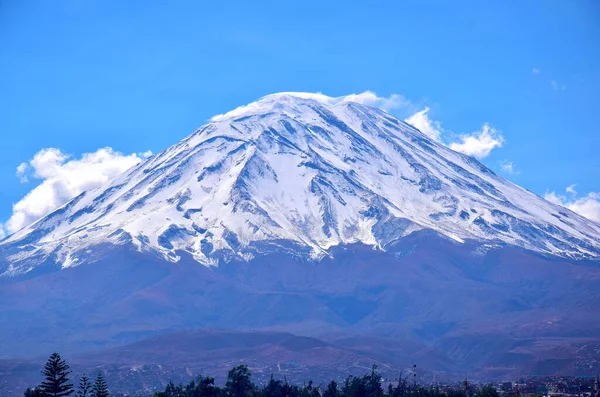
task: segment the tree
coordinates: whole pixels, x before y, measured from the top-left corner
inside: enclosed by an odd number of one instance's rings
[[[279,380],[275,380],[273,375],[272,373],[269,381],[267,385],[263,388],[262,393],[262,397],[279,397],[283,396],[282,386],[282,382]]]
[[[370,374],[364,376],[364,380],[366,395],[368,397],[383,397],[383,391],[381,385],[381,375],[376,371],[377,367],[376,365],[373,365],[372,370]]]
[[[214,385],[214,378],[208,377],[198,376],[196,386],[192,389],[188,386],[186,389],[189,397],[218,397],[220,394],[220,389]]]
[[[446,392],[447,397],[467,397],[465,392],[466,391],[462,390],[451,389]]]
[[[92,385],[89,379],[86,375],[84,375],[80,378],[79,383],[78,390],[76,394],[77,397],[90,397]]]
[[[314,386],[312,380],[308,380],[310,381],[306,384],[304,386],[300,391],[300,397],[321,397],[321,395],[318,388]]]
[[[229,371],[228,375],[228,379],[225,386],[225,390],[230,397],[246,397],[255,389],[255,385],[250,381],[251,373],[246,365],[241,365],[236,367]]]
[[[186,391],[184,391],[184,389],[182,385],[175,385],[172,381],[167,384],[167,385],[164,392],[160,392],[155,394],[155,397],[182,397],[187,396],[190,394]],[[195,384],[192,384],[193,387],[195,387]]]
[[[323,393],[323,397],[337,397],[340,395],[339,394],[336,381],[331,381],[328,385],[326,389]]]
[[[28,388],[24,393],[24,397],[43,397],[45,396],[39,387],[37,388]]]
[[[484,386],[475,393],[475,397],[499,397],[498,393],[494,387],[490,385],[485,385],[487,386]]]
[[[390,384],[388,391],[389,396],[394,397],[403,397],[407,396],[410,392],[410,388],[408,382],[408,375],[403,377],[403,373],[400,373],[398,380],[398,383],[395,388]]]
[[[74,392],[73,385],[69,381],[69,375],[71,372],[69,365],[62,359],[58,353],[53,353],[48,360],[44,367],[42,373],[46,379],[40,384],[39,388],[43,395],[46,395],[50,397],[64,397],[69,396]]]
[[[110,397],[110,395],[107,384],[106,383],[102,374],[100,373],[99,373],[91,389],[91,397]]]

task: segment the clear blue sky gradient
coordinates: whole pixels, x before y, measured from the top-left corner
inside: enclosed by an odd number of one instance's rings
[[[506,177],[541,195],[548,190],[562,191],[575,182],[580,193],[600,190],[600,141],[598,124],[600,85],[600,2],[591,0],[487,1],[303,1],[241,2],[169,1],[32,1],[0,0],[0,223],[9,219],[12,204],[33,188],[35,182],[20,184],[14,169],[44,147],[55,147],[75,155],[108,146],[125,153],[163,150],[189,134],[214,114],[222,113],[270,93],[284,91],[318,91],[334,96],[371,90],[383,96],[398,92],[422,107],[430,106],[429,116],[454,132],[473,132],[487,121],[503,132],[506,142],[503,148],[494,150],[484,163],[499,172],[499,160],[512,160],[521,174]],[[565,90],[553,90],[552,80]]]

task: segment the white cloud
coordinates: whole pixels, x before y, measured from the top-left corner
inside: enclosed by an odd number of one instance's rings
[[[17,177],[19,177],[21,183],[27,183],[28,181],[28,177],[27,179],[26,172],[27,172],[29,167],[27,163],[23,162],[17,167],[16,172]]]
[[[541,71],[537,68],[533,68],[532,71],[533,74],[539,74],[540,72]]]
[[[6,237],[6,234],[4,230],[4,226],[1,222],[0,224],[0,240],[1,240]]]
[[[543,198],[552,203],[560,205],[563,205],[563,199],[566,200],[566,197],[562,196],[558,196],[555,192],[546,192]]]
[[[423,133],[428,136],[432,139],[438,142],[441,142],[441,137],[443,130],[440,123],[436,121],[430,119],[427,114],[431,110],[427,107],[422,110],[405,119],[405,121],[418,129]]]
[[[574,189],[575,185],[571,185],[564,190],[572,196],[570,197],[563,195],[558,195],[554,192],[546,192],[544,198],[549,201],[555,204],[561,205],[589,219],[600,222],[600,192],[591,192],[584,196],[577,198],[577,193]]]
[[[506,160],[502,160],[504,161],[500,161],[500,166],[503,171],[511,175],[516,175],[520,174],[520,171],[516,170],[515,165],[514,167],[514,162]]]
[[[27,163],[20,164],[16,174],[21,178],[33,177],[42,181],[22,199],[13,206],[13,214],[4,226],[8,232],[12,233],[34,222],[64,204],[77,195],[84,191],[93,189],[106,183],[143,159],[137,154],[125,155],[107,147],[91,153],[85,153],[79,158],[74,158],[55,148],[42,149]]]
[[[440,123],[428,117],[428,113],[430,109],[427,107],[405,119],[405,122],[414,126],[430,138],[447,146],[456,151],[481,159],[487,157],[494,148],[503,147],[504,139],[500,132],[486,123],[482,127],[479,131],[474,132],[470,134],[459,134],[460,142],[451,142],[443,136],[449,131],[445,131],[442,127]],[[511,165],[510,169],[514,172]]]
[[[567,207],[583,216],[593,220],[600,223],[600,193],[592,192],[587,195],[572,202],[567,203]]]
[[[487,157],[493,148],[502,147],[504,140],[503,136],[495,129],[486,123],[482,126],[481,130],[475,132],[471,134],[465,134],[460,137],[461,143],[452,143],[448,146],[453,150],[481,159]]]
[[[406,107],[412,108],[413,104],[401,95],[397,94],[392,94],[387,97],[381,97],[371,91],[367,91],[357,94],[353,94],[337,97],[331,97],[321,93],[297,92],[284,92],[268,95],[255,102],[237,108],[229,112],[213,116],[209,121],[219,121],[227,119],[241,117],[270,109],[274,106],[277,101],[281,101],[291,97],[310,99],[330,105],[334,105],[343,102],[355,102],[370,106],[379,108],[385,111]]]
[[[392,94],[386,98],[377,96],[374,92],[366,91],[360,94],[353,94],[342,97],[344,101],[348,101],[355,102],[374,107],[387,111],[404,107],[413,106],[410,102],[401,95],[397,94]]]

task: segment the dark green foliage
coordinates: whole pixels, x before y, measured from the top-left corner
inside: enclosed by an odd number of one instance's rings
[[[364,376],[365,381],[366,397],[382,397],[384,393],[381,386],[382,379],[380,374],[376,370],[377,367],[374,365],[370,374]]]
[[[349,376],[346,380],[342,389],[342,396],[347,397],[383,397],[383,391],[381,385],[381,377],[376,370],[376,366],[373,366],[371,373],[367,374],[362,377],[357,377]]]
[[[321,397],[321,395],[318,388],[314,387],[311,379],[304,387],[300,389],[300,395],[303,397]]]
[[[454,390],[450,390],[446,393],[447,395],[447,397],[465,397],[465,393],[464,390],[456,390],[452,389]]]
[[[205,377],[199,376],[196,382],[192,381],[186,388],[186,397],[218,397],[222,394],[220,388],[214,386],[214,378],[210,377]]]
[[[466,397],[467,384],[442,392],[438,388],[421,386],[414,382],[408,382],[408,376],[400,376],[397,383],[388,385],[385,393],[382,387],[382,378],[375,365],[370,372],[360,377],[348,376],[341,387],[333,380],[326,386],[315,386],[311,380],[302,386],[293,385],[284,380],[275,380],[273,375],[264,387],[258,387],[251,381],[251,372],[245,364],[230,369],[225,387],[215,386],[215,378],[200,376],[186,385],[169,383],[163,392],[154,393],[154,397]],[[45,381],[35,389],[30,388],[25,391],[24,397],[68,397],[73,391],[73,387],[69,382],[70,367],[55,353],[50,358],[44,368]],[[98,375],[93,384],[86,375],[81,376],[76,397],[111,397],[102,373]],[[494,387],[489,385],[479,388],[473,387],[469,393],[471,397],[500,397]]]
[[[160,392],[155,394],[154,396],[157,397],[184,397],[188,396],[182,384],[176,386],[173,382],[169,382],[166,387],[164,392]]]
[[[102,374],[100,373],[99,373],[91,389],[91,397],[110,397],[110,395],[107,384],[106,383]]]
[[[48,360],[44,367],[42,373],[46,379],[40,384],[39,388],[42,394],[49,397],[63,397],[71,395],[74,391],[73,386],[69,381],[69,375],[71,372],[69,365],[62,359],[58,353],[53,353]]]
[[[418,386],[411,388],[410,395],[412,397],[441,397],[442,393],[436,388],[427,388],[419,386]]]
[[[190,382],[187,386],[168,384],[164,392],[155,393],[154,397],[288,397],[465,397],[463,389],[451,390],[444,394],[437,388],[421,386],[407,382],[408,377],[400,377],[398,383],[389,385],[385,394],[382,388],[382,378],[374,366],[370,372],[361,377],[349,376],[340,388],[336,382],[332,381],[325,387],[314,387],[312,380],[302,386],[293,385],[284,380],[276,380],[272,374],[268,383],[261,388],[253,384],[250,377],[251,373],[247,366],[242,365],[234,368],[229,373],[227,383],[222,389],[214,385],[214,379],[209,377],[200,377],[195,381]],[[476,397],[497,397],[490,389],[484,388]]]
[[[269,383],[263,388],[262,393],[263,397],[281,397],[282,395],[282,382],[278,380],[274,380],[273,374],[271,374],[271,377]]]
[[[407,381],[408,377],[403,377],[402,372],[399,377],[397,385],[394,387],[390,384],[388,388],[388,395],[391,397],[404,397],[408,396],[411,391]]]
[[[490,385],[486,385],[480,389],[475,393],[475,397],[499,397],[498,393],[494,387]]]
[[[43,397],[45,396],[41,390],[39,389],[41,388],[28,388],[24,393],[24,397]]]
[[[246,397],[251,395],[254,391],[256,387],[251,381],[251,373],[246,365],[241,365],[236,367],[229,371],[228,375],[228,379],[225,385],[225,391],[228,397]]]
[[[89,378],[87,376],[83,375],[80,379],[78,389],[76,395],[78,397],[91,397],[91,391],[92,385]]]
[[[392,397],[448,397],[449,395],[444,394],[437,388],[430,387],[428,388],[420,386],[416,384],[411,385],[408,381],[408,376],[403,377],[401,373],[398,382],[395,386],[390,384],[388,387],[387,396]]]
[[[323,393],[323,397],[339,397],[339,393],[338,389],[337,384],[335,381],[331,381],[326,388]]]

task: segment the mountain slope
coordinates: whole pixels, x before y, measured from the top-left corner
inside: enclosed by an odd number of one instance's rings
[[[267,96],[254,103],[217,117],[182,141],[131,169],[105,186],[82,194],[48,216],[0,242],[0,273],[4,276],[24,274],[43,264],[53,264],[64,268],[97,260],[107,245],[124,245],[176,262],[186,253],[207,266],[233,260],[245,260],[270,252],[287,252],[300,257],[317,259],[326,255],[330,247],[361,242],[384,250],[403,237],[418,230],[430,229],[459,242],[476,240],[481,248],[510,245],[546,254],[572,258],[598,258],[600,254],[600,225],[547,201],[503,179],[472,158],[453,151],[382,111],[352,102],[323,100],[320,96],[298,93],[284,93]]]
[[[398,351],[398,363],[419,360],[419,367],[447,368],[502,377],[518,372],[534,371],[541,353],[551,349],[575,351],[582,344],[597,344],[600,333],[600,226],[506,181],[470,157],[456,153],[382,111],[358,104],[310,94],[275,94],[216,118],[182,141],[133,168],[101,188],[84,193],[46,217],[0,242],[0,352],[9,357],[35,357],[57,350],[68,355],[110,348],[181,330],[214,328],[222,330],[284,332],[327,340],[343,335],[360,342],[360,351],[369,352],[384,340],[404,341]],[[585,359],[572,361],[573,367],[597,371],[597,361]],[[163,350],[155,359],[162,361],[168,353]],[[248,357],[234,352],[233,360]]]

